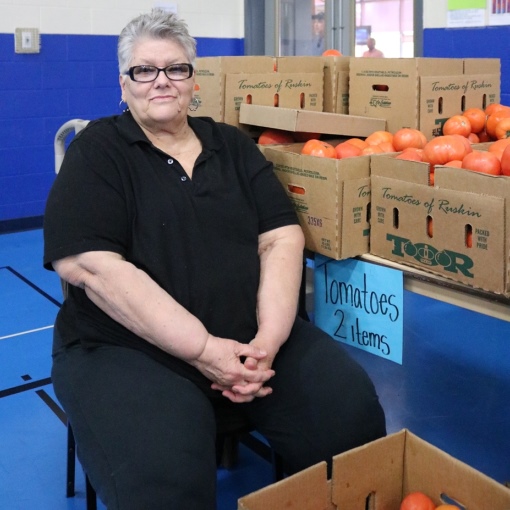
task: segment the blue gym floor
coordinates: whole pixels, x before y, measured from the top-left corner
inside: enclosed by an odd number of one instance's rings
[[[347,347],[372,376],[387,414],[388,432],[394,432],[404,427],[500,482],[510,482],[510,322],[494,319],[405,291],[404,312],[404,349],[403,364],[399,365],[354,348]],[[85,509],[84,478],[78,463],[75,498],[65,498],[66,438],[65,418],[55,398],[50,379],[52,326],[62,298],[59,280],[56,275],[42,269],[42,231],[38,229],[0,235],[0,510],[42,510]],[[241,445],[239,465],[230,470],[218,469],[218,510],[236,510],[238,498],[272,482],[271,465]]]

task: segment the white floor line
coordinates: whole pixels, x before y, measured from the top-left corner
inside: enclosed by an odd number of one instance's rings
[[[32,333],[49,329],[53,329],[54,325],[48,325],[50,326],[45,326],[43,327],[25,331],[13,334],[0,337],[0,340],[3,340],[23,335]]]

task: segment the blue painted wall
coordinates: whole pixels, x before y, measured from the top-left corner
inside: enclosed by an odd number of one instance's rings
[[[58,128],[69,119],[78,118],[91,119],[119,112],[120,93],[118,83],[116,55],[117,36],[59,35],[41,35],[41,54],[16,54],[13,50],[14,42],[12,34],[0,34],[0,232],[17,227],[20,220],[33,218],[40,223],[47,194],[54,178],[54,159],[53,138]],[[510,55],[507,42],[510,38],[510,26],[462,29],[425,29],[423,35],[424,57],[479,58],[496,57],[501,59],[501,102],[510,106]],[[244,55],[244,39],[228,38],[198,38],[198,56]]]
[[[510,106],[510,48],[509,44],[510,38],[510,26],[496,26],[490,27],[451,29],[425,29],[423,33],[424,57],[465,58],[499,58],[501,62],[501,103]]]
[[[12,34],[0,34],[0,231],[15,230],[19,227],[40,225],[47,195],[54,178],[54,136],[60,126],[73,118],[91,119],[120,112],[119,102],[120,98],[116,54],[117,36],[59,35],[41,35],[41,52],[37,54],[15,54],[14,49],[14,39]],[[244,39],[197,38],[198,56],[244,55]]]

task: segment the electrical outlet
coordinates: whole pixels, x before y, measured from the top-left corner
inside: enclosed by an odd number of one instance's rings
[[[15,33],[15,53],[40,53],[40,36],[38,28],[16,28]]]

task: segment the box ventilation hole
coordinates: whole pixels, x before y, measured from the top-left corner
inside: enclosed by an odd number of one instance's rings
[[[469,224],[468,223],[465,227],[465,244],[467,248],[472,248],[472,226]]]
[[[426,218],[426,229],[427,235],[429,238],[433,238],[434,233],[433,232],[433,219],[429,214]]]
[[[375,492],[371,492],[367,497],[365,503],[365,510],[375,510],[376,507],[375,502]]]
[[[305,193],[305,189],[304,187],[292,184],[288,184],[287,186],[290,193],[302,195],[306,194]]]
[[[397,208],[394,208],[393,211],[393,227],[396,229],[400,228],[399,227],[399,212]]]
[[[443,98],[441,97],[439,98],[438,99],[438,113],[441,114],[443,113]]]

